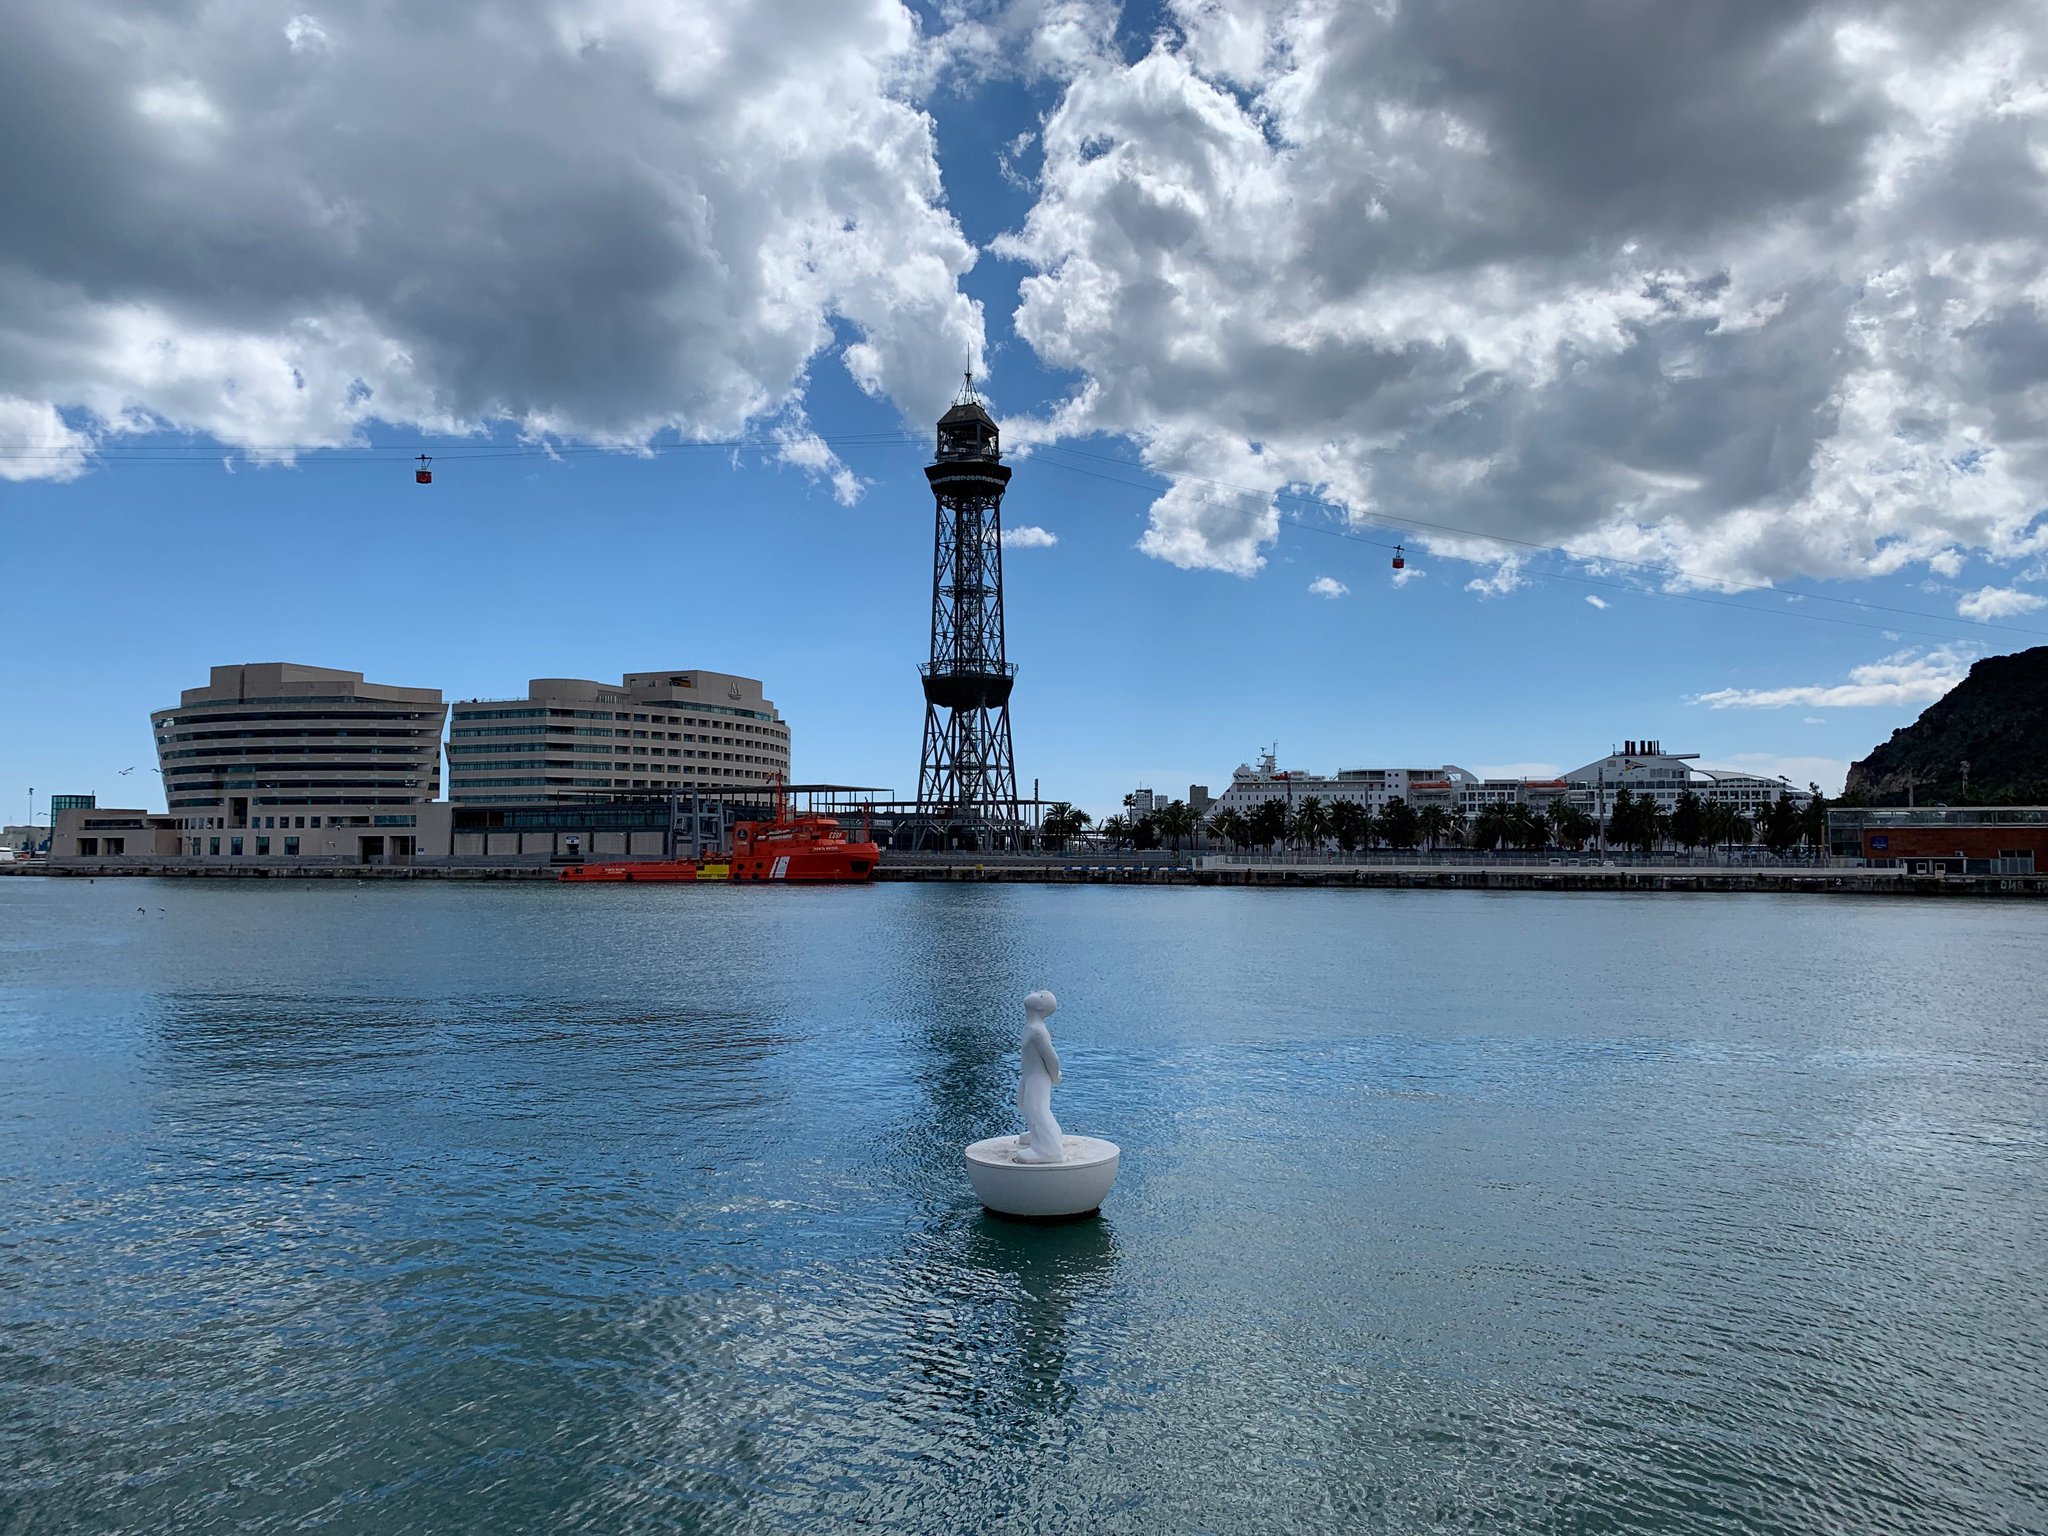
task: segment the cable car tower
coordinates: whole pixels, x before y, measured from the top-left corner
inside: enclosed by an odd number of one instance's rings
[[[1009,712],[1015,669],[1005,656],[1000,505],[1012,471],[1001,462],[998,428],[973,390],[971,372],[960,396],[938,422],[935,461],[925,469],[936,503],[930,660],[919,668],[927,705],[919,776],[917,841],[986,850],[1015,845],[1021,830]]]

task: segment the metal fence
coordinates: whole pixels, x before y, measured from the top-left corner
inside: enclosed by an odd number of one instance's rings
[[[1201,854],[1196,862],[1202,868],[1300,867],[1305,868],[1414,868],[1418,867],[1699,869],[1708,868],[1807,869],[1860,866],[1865,861],[1832,858],[1815,852],[1797,852],[1782,856],[1751,849],[1640,853],[1615,849],[1602,854],[1446,849],[1433,851],[1260,851],[1214,852]]]

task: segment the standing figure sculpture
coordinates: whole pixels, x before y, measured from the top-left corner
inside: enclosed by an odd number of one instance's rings
[[[1097,1213],[1116,1178],[1121,1152],[1114,1142],[1088,1135],[1066,1136],[1052,1114],[1052,1092],[1061,1081],[1061,1066],[1046,1023],[1058,1004],[1051,992],[1038,989],[1024,998],[1025,1017],[1016,1103],[1027,1126],[1024,1135],[1000,1134],[973,1141],[963,1150],[967,1174],[976,1195],[988,1210],[1000,1216],[1032,1220],[1065,1220]]]
[[[1045,1021],[1057,1009],[1057,1001],[1050,991],[1034,991],[1024,999],[1026,1022],[1021,1042],[1021,1071],[1016,1103],[1026,1123],[1026,1134],[1017,1138],[1014,1160],[1019,1163],[1056,1163],[1064,1160],[1063,1135],[1050,1107],[1052,1090],[1060,1081],[1060,1064]]]

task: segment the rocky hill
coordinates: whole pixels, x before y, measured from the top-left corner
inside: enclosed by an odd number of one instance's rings
[[[1915,796],[1918,804],[2048,804],[2048,645],[1976,662],[1963,682],[1849,770],[1846,795],[1872,805],[1906,805],[1909,781],[1917,781]]]

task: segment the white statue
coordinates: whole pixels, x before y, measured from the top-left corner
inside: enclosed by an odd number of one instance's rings
[[[1017,1138],[1014,1160],[1019,1163],[1056,1163],[1064,1160],[1063,1136],[1051,1108],[1052,1088],[1060,1082],[1060,1065],[1045,1021],[1057,1009],[1057,1000],[1050,991],[1037,990],[1024,999],[1026,1022],[1021,1042],[1021,1069],[1017,1103],[1026,1123],[1026,1134]]]
[[[1060,1063],[1046,1023],[1058,1004],[1052,993],[1040,989],[1026,996],[1017,1104],[1027,1127],[1024,1135],[1001,1134],[974,1141],[963,1150],[969,1181],[985,1208],[998,1215],[1026,1219],[1065,1220],[1098,1212],[1115,1181],[1121,1153],[1116,1143],[1092,1136],[1064,1136],[1052,1112],[1052,1091],[1061,1081]]]

